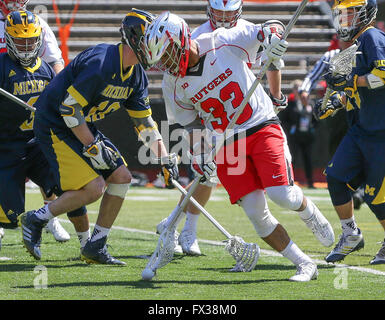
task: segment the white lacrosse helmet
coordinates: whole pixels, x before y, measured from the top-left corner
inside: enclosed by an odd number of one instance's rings
[[[159,15],[146,30],[144,42],[145,44],[145,55],[148,64],[162,71],[166,71],[174,76],[184,77],[186,73],[188,65],[190,44],[191,38],[189,28],[186,22],[181,18],[167,11]]]
[[[207,14],[210,20],[211,25],[215,29],[222,27],[227,28],[231,28],[235,26],[242,13],[242,8],[243,0],[208,0],[207,10]]]

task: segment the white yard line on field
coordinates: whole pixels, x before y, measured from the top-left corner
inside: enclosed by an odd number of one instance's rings
[[[335,267],[345,268],[362,272],[370,273],[371,274],[385,276],[385,272],[373,269],[353,266],[342,264],[336,264]],[[128,232],[146,234],[152,235],[156,235],[156,233],[152,231],[137,229],[118,226],[112,226],[112,229],[117,230]],[[279,257],[284,257],[280,253],[271,250],[261,249],[261,254],[266,256]],[[207,244],[219,246],[225,246],[224,242],[220,241],[216,241],[203,239],[199,239],[200,242]],[[316,264],[323,265],[328,265],[328,263],[322,260],[312,259]],[[59,219],[60,222],[70,223],[70,221],[63,219]],[[94,223],[89,225],[94,226]]]

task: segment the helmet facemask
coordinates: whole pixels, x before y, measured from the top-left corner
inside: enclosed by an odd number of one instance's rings
[[[208,0],[207,9],[207,15],[210,21],[212,28],[215,29],[222,27],[227,28],[231,28],[235,26],[242,13],[242,0]]]
[[[146,58],[153,67],[159,70],[167,72],[174,76],[184,77],[188,67],[191,37],[188,26],[184,20],[175,15],[165,12],[153,22],[146,33],[145,39],[146,51]]]
[[[148,69],[150,66],[147,62],[145,57],[145,53],[144,34],[148,26],[152,21],[155,17],[151,14],[142,10],[132,9],[123,20],[121,26],[120,31],[122,38],[122,43],[129,45],[134,52],[139,62],[143,67],[144,69]]]
[[[207,8],[207,14],[209,18],[212,25],[215,29],[223,27],[228,29],[234,27],[237,23],[237,22],[241,15],[242,11],[241,7],[237,10],[233,11],[226,11],[218,10],[214,9],[209,6]]]
[[[346,41],[350,41],[363,29],[367,26],[372,23],[376,16],[377,10],[377,6],[369,6],[365,3],[368,1],[364,1],[365,5],[354,6],[350,6],[342,4],[337,5],[333,7],[333,23],[338,35],[341,40]]]

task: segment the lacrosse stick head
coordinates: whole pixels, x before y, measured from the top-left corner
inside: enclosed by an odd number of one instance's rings
[[[332,73],[334,75],[338,74],[343,75],[347,75],[351,73],[352,71],[355,60],[356,53],[359,46],[359,42],[358,44],[355,43],[346,49],[333,56],[330,61],[330,64],[329,69]]]
[[[260,254],[260,250],[259,246],[255,243],[246,243],[241,237],[237,236],[233,236],[228,239],[225,248],[229,253],[236,261],[235,266],[229,271],[236,272],[249,272],[253,270],[257,263]]]
[[[144,270],[151,270],[156,275],[156,270],[166,265],[172,261],[174,255],[175,243],[175,239],[174,235],[175,231],[175,227],[170,228],[166,228],[159,237],[157,246],[150,258]]]

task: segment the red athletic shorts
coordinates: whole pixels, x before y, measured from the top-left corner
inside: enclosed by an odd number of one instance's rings
[[[289,185],[293,183],[294,179],[291,158],[285,135],[280,125],[276,124],[271,124],[266,126],[254,133],[222,147],[216,157],[217,169],[218,178],[229,194],[231,203],[234,204],[242,197],[255,190],[273,186]]]

